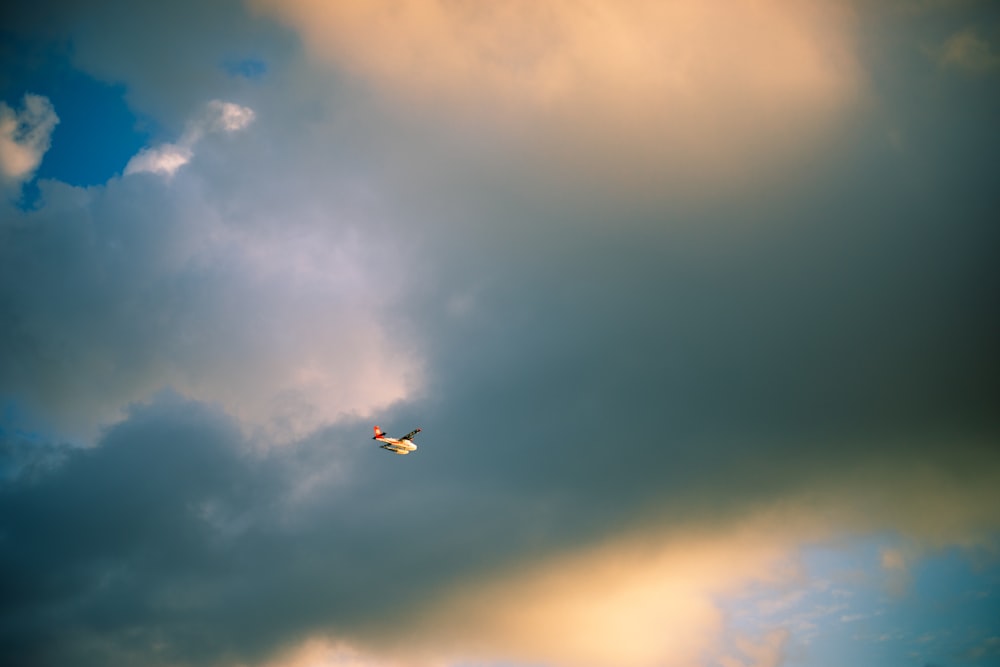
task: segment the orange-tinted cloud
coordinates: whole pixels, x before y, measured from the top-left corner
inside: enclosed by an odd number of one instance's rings
[[[306,645],[313,652],[323,645],[326,658],[315,665],[336,665],[349,658],[363,665],[445,665],[467,662],[510,661],[554,667],[647,667],[664,664],[687,667],[721,664],[730,667],[775,667],[781,664],[792,627],[775,627],[760,637],[745,637],[729,625],[723,603],[763,584],[778,592],[804,584],[799,552],[804,546],[835,542],[844,538],[890,530],[904,538],[908,555],[895,548],[884,550],[872,565],[891,576],[906,569],[906,562],[919,557],[920,549],[947,544],[983,545],[1000,523],[1000,487],[995,471],[960,479],[943,472],[912,466],[893,468],[875,465],[852,481],[849,493],[843,493],[842,479],[812,480],[802,490],[747,508],[737,517],[715,520],[693,518],[681,524],[655,518],[591,545],[507,566],[501,571],[454,583],[448,590],[348,639],[358,650],[333,642]],[[775,609],[761,609],[760,613],[773,622]]]
[[[497,144],[532,146],[538,159],[558,158],[562,168],[581,167],[606,179],[624,167],[633,173],[652,169],[674,181],[691,180],[691,175],[735,177],[742,170],[758,171],[778,157],[796,154],[825,132],[859,99],[863,78],[853,39],[853,14],[839,0],[705,2],[686,0],[616,3],[605,0],[532,2],[526,0],[497,4],[427,0],[345,2],[253,0],[252,5],[296,28],[312,56],[368,83],[402,112],[426,115],[444,122],[502,135]]]
[[[54,128],[60,121],[47,97],[28,93],[23,96],[23,109],[16,111],[0,101],[0,187],[6,182],[18,184],[30,175],[39,165],[50,144],[50,138]]]

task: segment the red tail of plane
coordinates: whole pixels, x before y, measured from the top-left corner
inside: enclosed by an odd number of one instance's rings
[[[380,437],[384,435],[384,433],[377,424],[374,427],[374,435],[373,439]]]

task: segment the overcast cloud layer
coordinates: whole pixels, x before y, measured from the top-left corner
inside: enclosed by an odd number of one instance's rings
[[[247,2],[145,4],[104,2],[87,10],[50,1],[3,12],[5,47],[26,74],[0,80],[0,663],[24,665],[354,666],[503,664],[589,667],[784,667],[846,664],[999,665],[1000,525],[998,193],[1000,17],[990,2],[594,2],[509,2],[498,8],[430,0],[355,3]],[[132,111],[156,122],[149,144],[93,188],[33,175],[73,114],[40,94],[42,52],[106,83],[120,83]],[[945,576],[922,565],[953,557],[972,571],[952,613],[927,611],[921,592]],[[374,422],[396,436],[420,425],[419,452],[394,458],[370,442]],[[817,548],[839,564],[863,553],[857,569],[817,563]],[[878,618],[897,613],[898,627],[882,632]]]

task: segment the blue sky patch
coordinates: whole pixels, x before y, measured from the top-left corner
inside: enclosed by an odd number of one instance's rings
[[[851,664],[868,664],[909,666],[942,665],[981,667],[1000,665],[1000,645],[994,619],[1000,618],[1000,582],[990,564],[995,555],[955,548],[907,555],[900,586],[894,584],[898,574],[883,566],[883,553],[907,553],[897,540],[882,536],[835,547],[812,547],[802,551],[803,586],[777,590],[762,585],[724,606],[736,629],[746,637],[759,637],[781,628],[790,632],[785,649],[785,667],[834,667]]]
[[[24,94],[31,93],[48,97],[60,119],[51,136],[51,144],[34,177],[40,179],[56,179],[75,186],[90,186],[104,183],[114,175],[120,174],[130,158],[144,146],[155,128],[151,119],[137,117],[124,101],[127,90],[124,85],[102,82],[73,67],[70,60],[71,47],[67,45],[49,45],[45,48],[30,49],[14,43],[13,50],[22,57],[12,59],[13,65],[0,83],[0,97],[11,107],[20,107]],[[24,196],[30,200],[32,189],[29,184]]]

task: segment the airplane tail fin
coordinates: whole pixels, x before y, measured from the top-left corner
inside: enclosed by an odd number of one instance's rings
[[[373,439],[375,439],[384,435],[384,433],[378,425],[374,425],[374,434]]]

